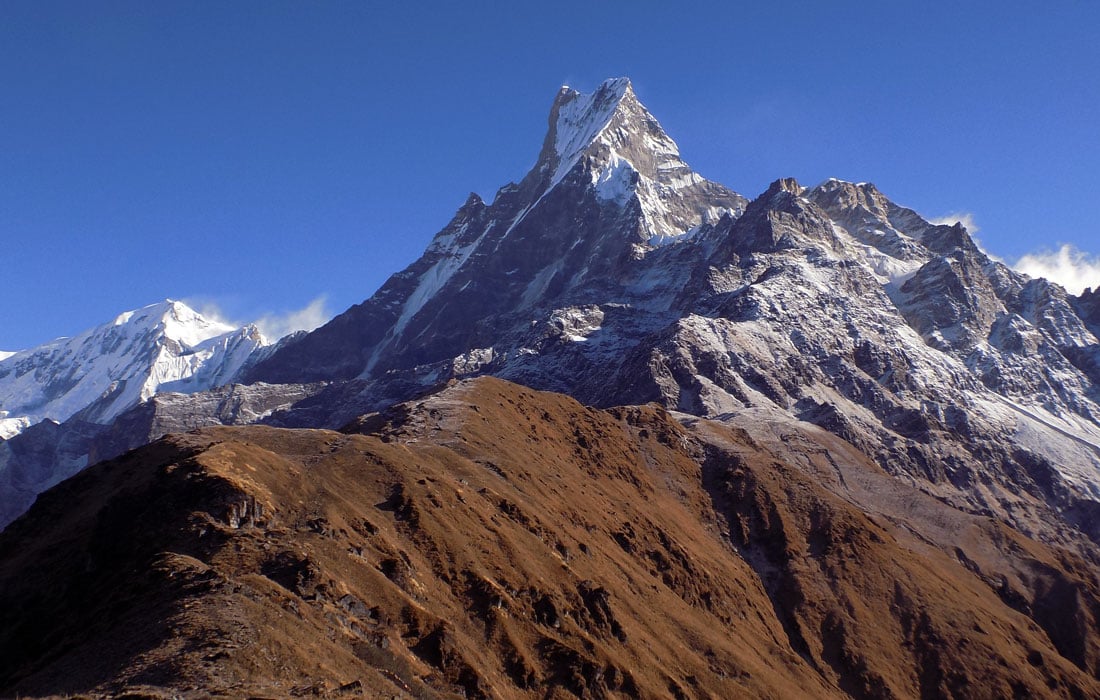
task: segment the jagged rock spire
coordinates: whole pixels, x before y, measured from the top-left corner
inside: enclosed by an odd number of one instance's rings
[[[537,164],[524,180],[524,186],[537,190],[535,196],[540,197],[566,180],[591,185],[600,200],[624,206],[635,205],[641,218],[638,242],[643,245],[657,245],[678,238],[703,223],[713,223],[725,215],[739,216],[747,202],[743,197],[696,174],[680,156],[679,148],[637,98],[629,78],[614,78],[603,82],[593,93],[585,94],[567,86],[561,87],[552,105],[547,132]]]

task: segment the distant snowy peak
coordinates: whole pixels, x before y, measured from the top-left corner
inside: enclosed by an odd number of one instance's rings
[[[44,419],[63,421],[79,413],[85,420],[107,423],[121,412],[163,390],[190,392],[208,389],[233,380],[255,350],[266,343],[254,325],[240,328],[206,318],[181,302],[169,300],[120,314],[112,321],[70,338],[61,338],[38,347],[15,354],[0,362],[0,414],[9,434]]]
[[[669,172],[691,170],[681,159],[678,147],[648,110],[639,102],[628,79],[617,78],[606,81],[592,94],[584,94],[563,85],[552,107],[550,129],[544,147],[544,157],[550,155],[554,170],[551,182],[558,183],[585,155],[594,156],[601,166],[612,160],[626,160],[643,176],[653,180],[670,180]]]
[[[2,361],[17,354],[17,351],[0,351],[0,361]]]
[[[210,339],[237,330],[234,326],[205,317],[181,302],[170,300],[165,301],[121,314],[114,321],[114,326],[127,326],[157,330],[167,339],[175,340],[185,347],[196,346]]]

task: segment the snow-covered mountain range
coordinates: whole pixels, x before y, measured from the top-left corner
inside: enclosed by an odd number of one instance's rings
[[[886,198],[874,185],[830,180],[810,188],[783,178],[751,200],[695,173],[625,79],[613,79],[587,95],[564,87],[553,100],[546,137],[534,168],[520,181],[503,186],[490,203],[472,194],[417,261],[391,277],[375,294],[318,329],[270,348],[248,351],[247,332],[224,329],[165,356],[174,374],[150,369],[109,391],[116,377],[81,396],[105,396],[96,409],[74,414],[44,441],[77,446],[64,453],[104,456],[107,433],[116,451],[167,431],[224,421],[332,428],[458,377],[488,373],[540,389],[563,392],[598,406],[656,401],[682,413],[816,424],[846,439],[896,477],[967,512],[991,514],[1026,533],[1063,544],[1100,539],[1100,307],[1094,292],[1073,296],[1057,285],[1018,274],[980,251],[962,225],[937,225]],[[78,386],[61,368],[19,405],[26,416]],[[138,403],[157,390],[204,389],[236,379],[242,386]],[[116,351],[102,340],[88,341],[83,367]],[[29,465],[14,447],[21,434],[0,457],[0,465]],[[208,363],[190,364],[200,346],[212,352]],[[4,369],[27,360],[22,354],[0,362],[0,383]],[[109,431],[87,426],[117,417]]]

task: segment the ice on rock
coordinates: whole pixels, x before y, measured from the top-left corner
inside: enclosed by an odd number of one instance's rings
[[[629,162],[615,154],[613,154],[608,165],[604,168],[593,173],[592,180],[598,198],[607,201],[613,201],[621,205],[628,201],[633,192],[634,181],[637,176],[637,172]]]

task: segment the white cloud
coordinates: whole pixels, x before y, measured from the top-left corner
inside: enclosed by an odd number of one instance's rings
[[[325,296],[320,296],[301,309],[278,314],[268,314],[254,322],[264,336],[273,341],[297,331],[312,331],[326,322],[333,316],[326,306],[327,300]]]
[[[961,223],[971,235],[977,233],[980,229],[972,213],[968,212],[951,212],[943,216],[931,219],[930,223],[937,225],[953,225],[956,223]]]
[[[1085,253],[1069,244],[1064,244],[1056,251],[1041,251],[1024,255],[1011,266],[1015,269],[1032,277],[1043,277],[1061,285],[1074,294],[1080,294],[1087,287],[1100,288],[1100,256]]]
[[[240,327],[246,325],[233,319],[223,311],[220,305],[211,299],[205,298],[190,297],[179,300],[209,321],[220,323],[235,327]]]
[[[250,322],[256,325],[267,340],[272,342],[297,331],[311,331],[328,321],[333,316],[326,306],[327,298],[322,295],[313,300],[303,308],[279,313],[267,313],[257,320]],[[217,302],[207,298],[189,298],[183,302],[209,320],[222,323],[233,327],[240,328],[250,323],[226,313]]]

